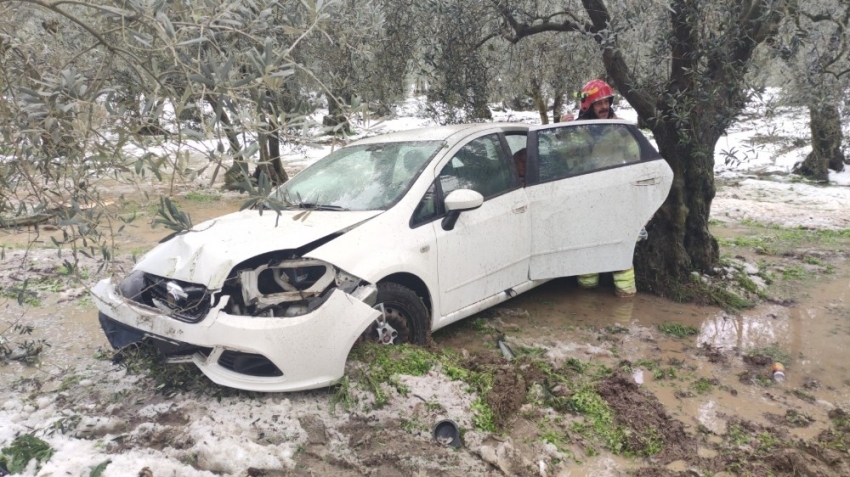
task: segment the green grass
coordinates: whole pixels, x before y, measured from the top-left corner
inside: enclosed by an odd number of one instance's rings
[[[744,428],[737,424],[733,424],[728,428],[726,437],[728,441],[732,443],[733,445],[740,446],[748,443],[750,439],[750,436]]]
[[[691,280],[682,282],[670,283],[671,296],[669,296],[673,301],[687,303],[709,304],[718,306],[728,311],[736,311],[754,307],[754,303],[720,286],[701,282],[700,277],[692,276]]]
[[[474,413],[472,420],[477,429],[490,432],[496,432],[497,428],[494,414],[492,409],[483,397],[479,395],[472,404],[471,408]]]
[[[374,379],[381,382],[388,382],[391,377],[400,374],[416,376],[421,376],[428,372],[439,360],[437,356],[424,348],[410,345],[390,346],[369,343],[357,347],[352,353],[352,358],[369,364],[370,375]]]
[[[389,397],[381,386],[386,383],[404,396],[409,391],[398,381],[398,375],[422,376],[439,362],[437,356],[423,348],[410,345],[387,346],[371,343],[366,343],[355,348],[351,355],[352,359],[366,363],[368,369],[363,377],[375,399],[375,407],[380,408],[388,402]]]
[[[672,336],[680,338],[696,335],[700,332],[698,329],[694,327],[673,322],[666,322],[659,325],[658,328],[662,333]]]
[[[332,414],[335,413],[337,405],[340,405],[346,412],[351,410],[354,406],[356,402],[351,390],[351,384],[348,376],[344,376],[335,388],[331,397],[330,406]]]
[[[653,378],[656,380],[673,379],[677,379],[677,373],[675,369],[671,367],[665,368],[656,368],[653,372]]]
[[[573,430],[589,437],[597,439],[608,449],[615,453],[620,454],[626,452],[626,438],[624,430],[616,424],[614,411],[610,407],[598,393],[590,387],[585,387],[571,396],[568,402],[569,409],[584,416],[586,422],[582,423],[577,422],[573,423]]]
[[[31,434],[26,434],[16,437],[9,446],[0,449],[0,468],[6,469],[9,473],[14,474],[22,473],[32,459],[36,459],[38,463],[37,468],[52,457],[54,451],[49,444]]]
[[[691,384],[691,389],[692,389],[699,394],[706,394],[712,391],[714,387],[714,381],[706,378],[699,378]]]
[[[801,266],[797,265],[791,265],[783,269],[782,274],[783,278],[788,279],[802,279],[808,274],[805,268]]]
[[[752,348],[746,351],[745,356],[765,356],[769,358],[774,362],[782,363],[786,365],[790,362],[791,358],[790,354],[776,344],[774,344],[769,346]]]
[[[754,229],[758,233],[727,239],[717,239],[721,246],[730,247],[749,248],[766,255],[778,255],[791,249],[797,248],[805,244],[814,244],[824,246],[833,246],[847,243],[850,239],[850,229],[830,230],[818,230],[806,229],[801,227],[789,228],[773,225],[764,224],[751,220],[742,220],[741,224]]]
[[[762,295],[762,293],[759,289],[758,285],[744,272],[739,272],[735,274],[735,278],[740,287],[750,293],[758,295]]]
[[[221,201],[221,197],[219,194],[209,193],[193,192],[188,193],[184,196],[186,200],[193,202],[204,204]]]

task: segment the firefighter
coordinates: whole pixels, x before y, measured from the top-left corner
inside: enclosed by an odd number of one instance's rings
[[[580,103],[580,111],[577,120],[608,119],[616,119],[613,108],[613,89],[604,81],[600,79],[593,79],[585,84],[579,93]],[[613,273],[616,295],[622,297],[630,297],[636,295],[634,268],[630,267],[629,269]],[[578,275],[578,284],[585,288],[592,288],[598,286],[599,274],[592,274]],[[571,114],[566,114],[560,120],[565,121],[571,121],[576,118]]]
[[[582,88],[579,94],[580,101],[580,111],[577,119],[571,112],[560,117],[562,121],[601,119],[616,119],[613,108],[613,99],[614,95],[613,90],[606,82],[600,79],[595,79],[586,83]]]

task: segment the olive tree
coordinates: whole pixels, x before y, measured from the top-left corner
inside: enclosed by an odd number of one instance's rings
[[[110,209],[103,194],[118,183],[139,183],[145,176],[172,182],[198,171],[186,171],[185,154],[202,152],[215,167],[250,157],[258,158],[263,173],[252,178],[243,167],[233,178],[251,193],[253,202],[262,201],[274,182],[287,179],[278,162],[274,163],[270,137],[288,133],[301,134],[307,126],[304,110],[297,107],[298,99],[284,100],[285,92],[323,91],[324,85],[309,68],[293,59],[299,44],[329,19],[327,11],[336,1],[266,0],[214,2],[195,0],[180,2],[121,0],[115,2],[0,0],[0,86],[4,99],[0,107],[2,139],[0,168],[0,226],[33,225],[53,218],[64,233],[53,244],[90,255],[100,253],[108,264],[112,254],[112,238],[129,218]],[[164,199],[156,221],[178,231],[191,225],[189,218]],[[194,121],[183,121],[189,112]],[[290,86],[300,80],[301,88]]]
[[[487,5],[483,2],[472,2],[460,0],[444,0],[420,5],[420,22],[417,30],[421,49],[420,73],[428,78],[429,86],[427,94],[432,115],[439,123],[466,122],[491,119],[489,106],[492,72],[488,51],[480,46],[488,39],[481,20],[487,13]]]
[[[646,0],[638,2],[613,2],[602,0],[572,0],[556,4],[507,0],[490,0],[501,21],[500,30],[508,41],[515,42],[546,32],[561,32],[566,35],[586,35],[596,42],[609,79],[635,110],[643,124],[651,130],[661,153],[675,174],[671,192],[647,228],[650,239],[638,245],[635,262],[638,278],[644,288],[662,294],[671,293],[694,270],[712,270],[719,257],[718,245],[708,228],[709,213],[715,193],[713,166],[715,143],[743,109],[750,93],[747,77],[756,47],[775,35],[786,2],[758,0]]]
[[[329,19],[325,24],[310,35],[295,52],[298,59],[305,64],[326,84],[330,91],[327,98],[328,114],[323,120],[324,125],[333,128],[347,128],[347,111],[353,108],[367,114],[372,110],[381,117],[390,114],[393,105],[404,97],[406,90],[406,76],[416,43],[414,7],[412,0],[397,1],[393,0],[343,0],[328,8]]]
[[[787,33],[775,46],[789,67],[786,77],[791,80],[786,89],[791,102],[809,108],[812,151],[796,169],[801,174],[814,180],[823,181],[828,180],[828,170],[843,171],[846,159],[842,146],[843,136],[841,124],[841,113],[850,83],[850,7],[847,3],[834,0],[819,0],[794,4],[789,19]]]
[[[492,92],[493,99],[504,99],[511,103],[513,107],[519,107],[519,102],[530,98],[533,106],[540,115],[542,125],[550,122],[549,101],[551,99],[551,121],[555,122],[559,121],[565,105],[563,100],[574,101],[574,94],[588,78],[604,75],[604,67],[592,41],[584,37],[566,38],[558,33],[547,32],[517,43],[498,42],[494,40],[485,44],[485,48],[492,48],[494,65]]]

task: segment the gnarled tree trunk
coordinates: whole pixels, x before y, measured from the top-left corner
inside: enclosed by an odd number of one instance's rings
[[[671,134],[656,138],[659,150],[674,172],[674,180],[670,191],[663,205],[647,225],[648,240],[638,243],[634,260],[639,289],[664,295],[675,289],[686,273],[692,270],[707,270],[714,266],[719,255],[718,243],[710,233],[708,223],[711,204],[716,192],[713,172],[714,160],[711,154],[699,153],[707,149],[711,151],[719,138],[713,135],[702,139],[706,144],[701,144],[691,141],[680,141],[677,134],[668,127]]]
[[[552,111],[552,119],[553,123],[559,122],[562,115],[563,105],[563,91],[556,89],[554,95],[554,99]]]
[[[830,104],[809,107],[812,144],[812,150],[801,164],[796,167],[795,171],[804,176],[811,179],[824,182],[828,180],[828,170],[843,171],[845,159],[841,146],[843,137],[840,114],[836,105]]]
[[[539,80],[533,79],[531,82],[531,95],[533,99],[534,105],[540,116],[541,120],[541,124],[545,125],[549,123],[547,105],[542,93]]]

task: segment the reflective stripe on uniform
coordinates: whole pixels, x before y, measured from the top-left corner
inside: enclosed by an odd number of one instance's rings
[[[592,288],[598,285],[599,278],[599,274],[586,274],[584,275],[578,275],[578,281],[579,285],[585,288]]]
[[[625,295],[632,295],[636,293],[635,276],[633,267],[630,267],[629,269],[613,273],[615,287],[618,294]]]

